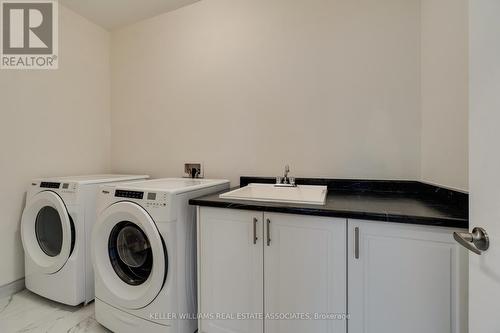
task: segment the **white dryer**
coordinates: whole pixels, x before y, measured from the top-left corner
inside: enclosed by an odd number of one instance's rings
[[[65,177],[33,180],[27,192],[26,203],[22,216],[21,225],[21,237],[25,255],[25,281],[27,289],[47,298],[69,305],[76,305],[94,300],[94,283],[90,252],[91,230],[97,217],[96,210],[96,201],[99,184],[137,181],[149,178],[148,176],[122,175],[89,175],[85,176]]]
[[[99,194],[98,205],[99,216],[93,232],[92,245],[92,254],[95,271],[96,305],[96,318],[98,322],[113,331],[122,333],[151,332],[193,333],[197,330],[196,310],[196,209],[187,202],[192,198],[229,189],[229,180],[181,179],[169,178],[120,185],[114,188],[103,186]]]

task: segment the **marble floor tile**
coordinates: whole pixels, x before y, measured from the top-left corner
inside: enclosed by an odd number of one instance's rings
[[[100,333],[111,332],[96,322],[94,314],[94,302],[86,306],[72,307],[51,301],[32,293],[27,290],[24,290],[10,297],[0,299],[0,332],[5,333],[25,332],[42,333],[61,333],[65,332],[70,333]]]

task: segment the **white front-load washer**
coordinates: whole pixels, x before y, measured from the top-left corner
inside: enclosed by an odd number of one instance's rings
[[[99,184],[137,181],[149,178],[143,175],[87,175],[33,180],[27,192],[26,202],[21,221],[21,237],[25,255],[25,282],[27,289],[52,300],[73,306],[89,302],[94,299],[94,283],[90,252],[91,231],[97,217],[96,206],[96,201]]]
[[[101,186],[98,201],[98,220],[93,230],[92,243],[92,255],[95,272],[96,304],[96,320],[112,331],[121,333],[152,332],[193,333],[197,330],[196,310],[196,209],[187,202],[192,198],[221,191],[230,187],[228,180],[182,179],[168,178],[120,185],[116,187]]]

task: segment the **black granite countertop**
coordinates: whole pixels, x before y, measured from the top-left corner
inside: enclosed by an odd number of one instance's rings
[[[296,180],[297,184],[327,185],[329,189],[325,205],[292,204],[226,199],[219,198],[219,193],[189,200],[191,205],[272,212],[358,219],[402,223],[461,228],[468,228],[468,194],[413,181],[383,181],[361,180],[309,179],[302,178]],[[272,183],[274,178],[250,177],[241,177],[240,185],[245,186],[250,183]]]

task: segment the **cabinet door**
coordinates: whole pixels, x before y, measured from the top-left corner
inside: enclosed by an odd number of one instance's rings
[[[262,225],[263,213],[257,212],[200,207],[198,217],[198,242],[199,270],[198,274],[199,284],[199,315],[208,317],[199,320],[199,331],[205,333],[258,333],[263,331],[263,319],[242,320],[236,317],[239,314],[263,314],[263,258]]]
[[[366,221],[348,220],[348,310],[350,317],[348,325],[350,333],[436,333],[451,332],[455,333],[467,331],[467,309],[466,305],[467,285],[467,255],[454,241],[452,235],[453,229]]]
[[[265,322],[265,333],[302,333],[307,332],[322,333],[345,332],[346,328],[345,318],[324,320],[319,315],[332,317],[337,314],[342,316],[346,311],[346,219],[339,219],[282,214],[266,214],[264,216],[264,267],[265,309],[266,317]],[[307,318],[299,318],[300,314],[306,314]]]

